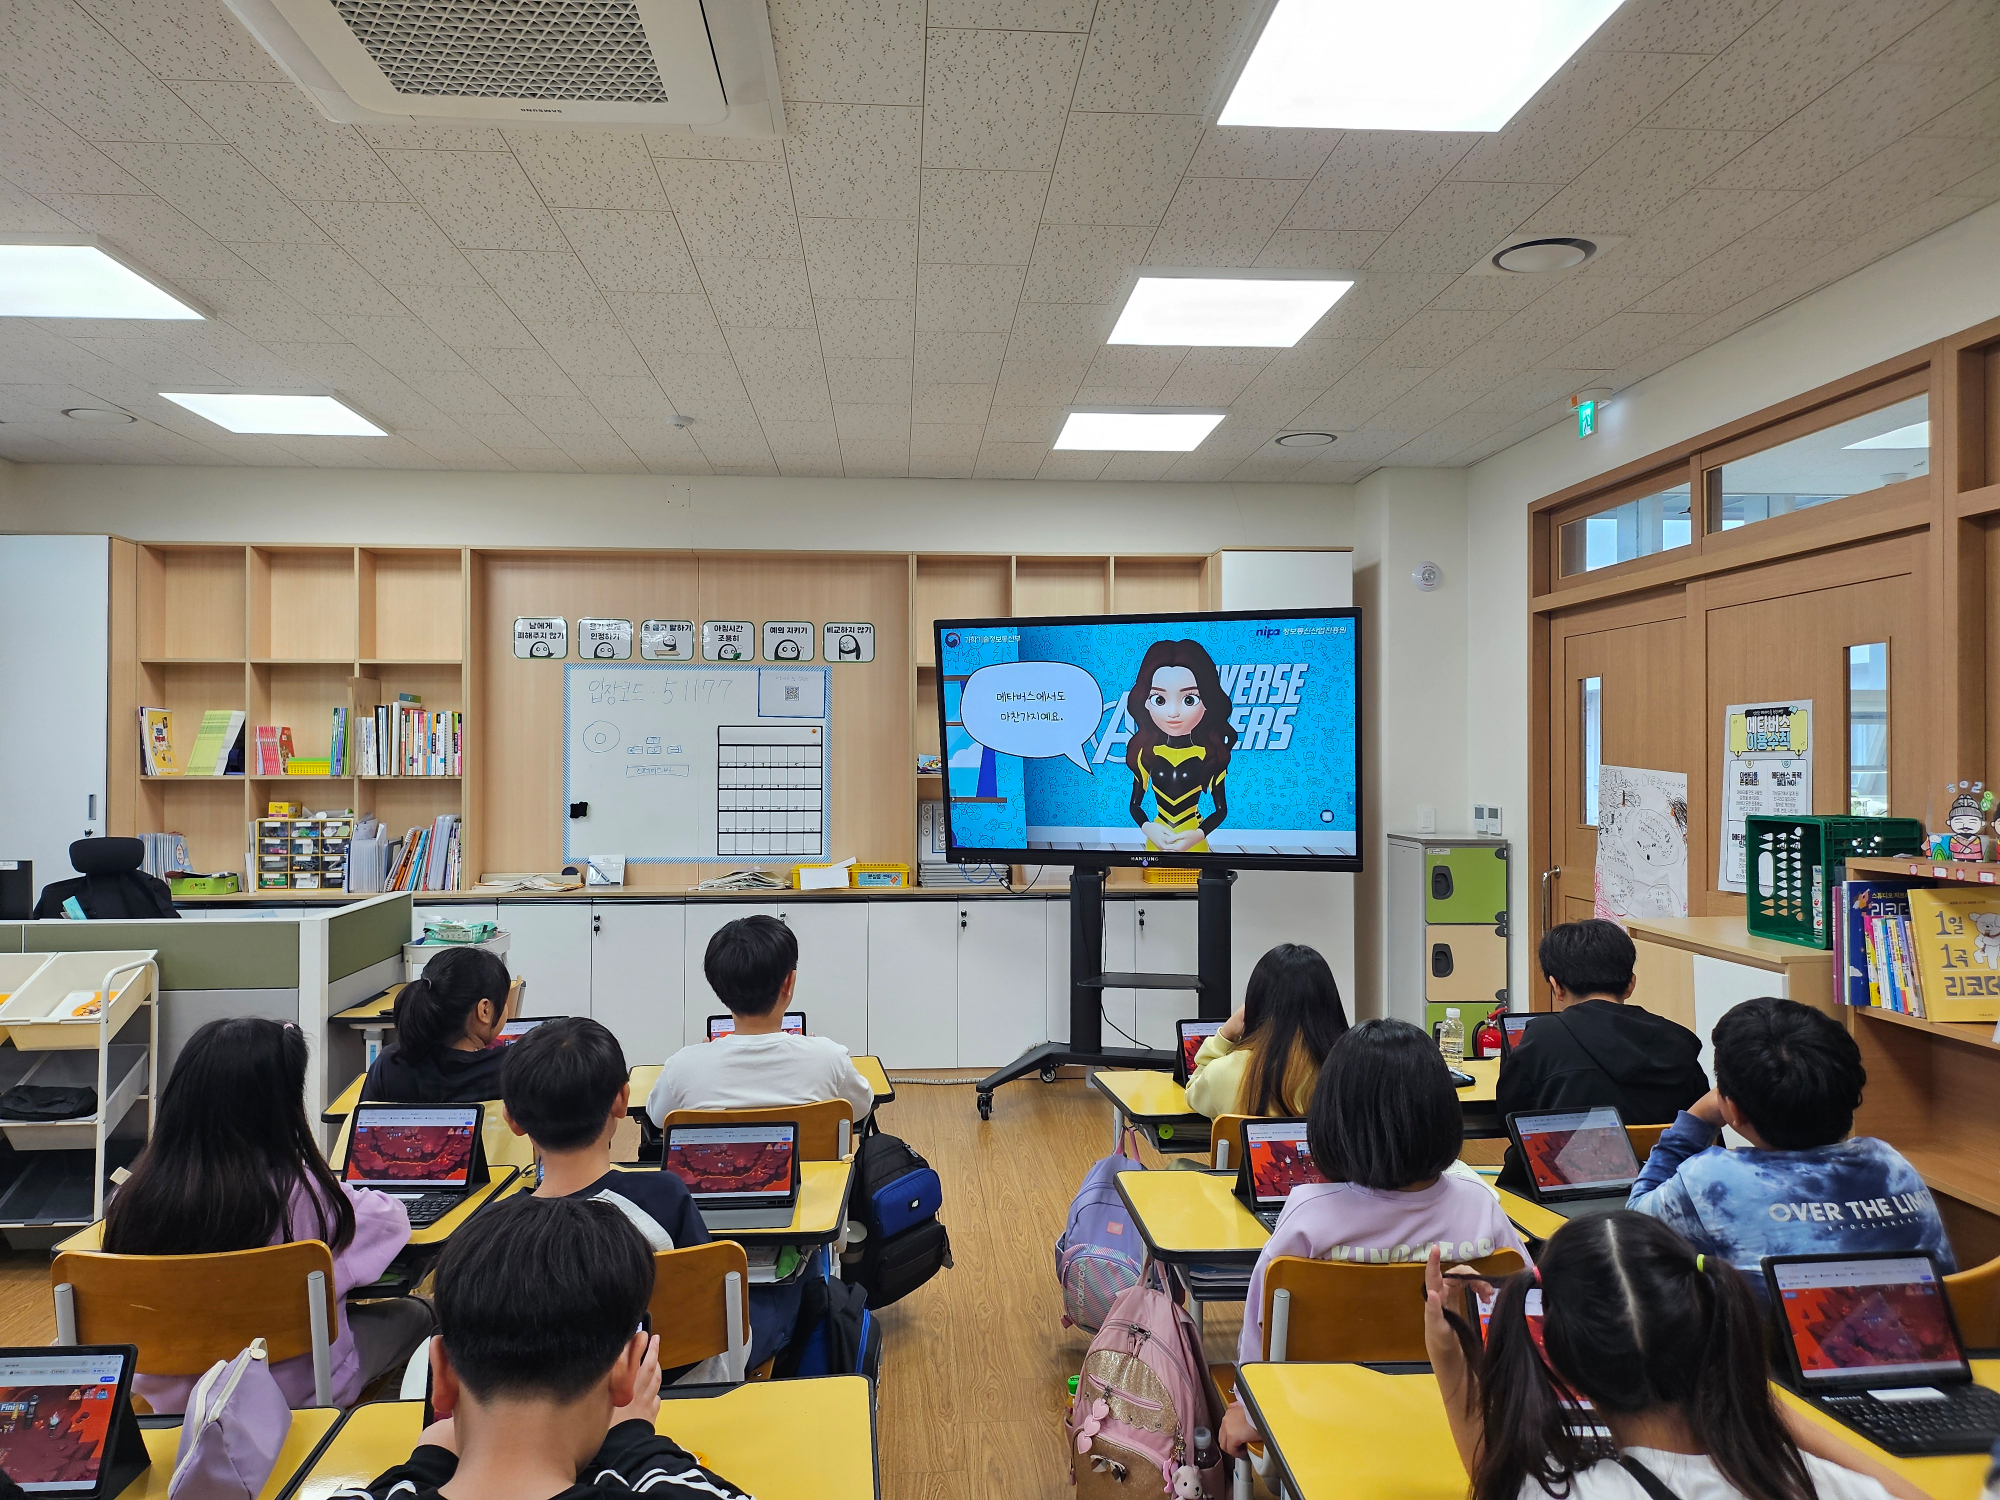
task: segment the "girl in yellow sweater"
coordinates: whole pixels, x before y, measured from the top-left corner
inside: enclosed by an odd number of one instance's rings
[[[1331,969],[1317,949],[1301,944],[1280,944],[1261,956],[1247,983],[1244,1004],[1199,1050],[1185,1091],[1190,1110],[1211,1117],[1233,1113],[1257,1116],[1305,1115],[1320,1067],[1335,1042],[1348,1028],[1348,1020]]]

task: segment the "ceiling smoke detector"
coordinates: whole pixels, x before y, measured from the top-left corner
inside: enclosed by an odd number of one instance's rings
[[[1281,434],[1275,439],[1276,445],[1294,448],[1309,448],[1326,446],[1334,443],[1337,439],[1335,434],[1326,432],[1299,431]]]
[[[1492,265],[1503,271],[1519,274],[1541,274],[1574,268],[1592,257],[1599,247],[1593,240],[1571,237],[1552,237],[1526,241],[1506,247],[1492,256]]]
[[[501,125],[612,126],[738,136],[783,135],[783,108],[765,0],[739,0],[705,9],[700,0],[227,0],[228,6],[332,121],[350,124],[426,122]]]
[[[83,423],[98,425],[126,425],[135,423],[137,419],[132,414],[119,410],[103,408],[77,407],[63,410],[62,414],[69,419]]]

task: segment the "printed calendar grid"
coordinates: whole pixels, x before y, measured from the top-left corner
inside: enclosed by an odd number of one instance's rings
[[[722,726],[718,728],[717,777],[717,855],[724,857],[763,856],[823,857],[825,850],[825,782],[824,731],[816,726]]]

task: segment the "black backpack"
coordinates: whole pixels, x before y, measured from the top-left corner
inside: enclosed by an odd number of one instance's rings
[[[937,1174],[922,1157],[899,1138],[877,1131],[862,1141],[858,1149],[851,1215],[864,1230],[858,1262],[842,1274],[868,1292],[868,1307],[876,1311],[889,1306],[953,1264],[947,1231],[936,1216],[941,1206],[941,1185]]]

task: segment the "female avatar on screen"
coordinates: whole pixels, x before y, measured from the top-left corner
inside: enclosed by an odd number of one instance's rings
[[[1148,648],[1125,704],[1135,728],[1124,757],[1134,779],[1130,805],[1130,817],[1144,830],[1147,850],[1168,853],[1208,853],[1207,835],[1228,816],[1224,780],[1237,734],[1229,722],[1230,700],[1221,687],[1217,668],[1203,646],[1192,640],[1162,640]],[[1202,791],[1208,791],[1214,810],[1204,819],[1199,811]],[[1154,817],[1147,819],[1143,805],[1150,790],[1154,803]]]

